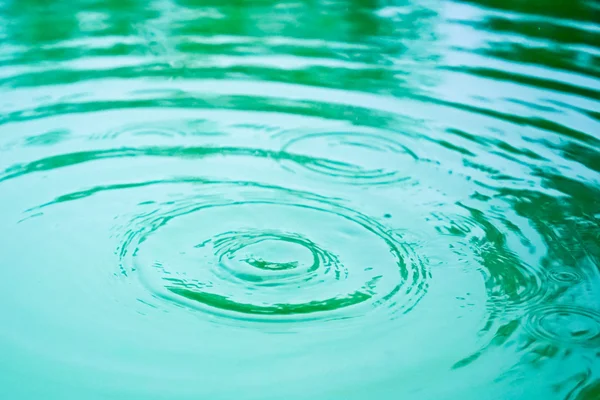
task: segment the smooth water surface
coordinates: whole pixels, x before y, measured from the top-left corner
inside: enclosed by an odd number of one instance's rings
[[[4,399],[432,399],[599,399],[600,387],[600,6],[596,0],[554,0],[384,1],[368,0],[290,1],[96,0],[74,1],[1,0],[0,13],[0,397]]]

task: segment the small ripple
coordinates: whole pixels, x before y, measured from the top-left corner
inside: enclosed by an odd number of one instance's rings
[[[124,125],[98,135],[91,135],[90,138],[100,140],[112,140],[124,137],[145,137],[166,138],[173,139],[184,136],[202,135],[205,136],[222,136],[224,133],[217,130],[207,121],[203,120],[190,120],[186,121],[168,121],[156,123],[135,123]]]
[[[522,309],[531,307],[544,301],[548,293],[547,279],[542,269],[525,261],[508,243],[511,233],[500,230],[489,213],[462,205],[471,215],[466,215],[438,213],[431,214],[430,219],[436,221],[436,230],[441,238],[449,238],[443,241],[449,244],[446,253],[455,253],[454,257],[444,254],[444,260],[451,261],[456,265],[462,265],[466,263],[473,265],[478,269],[484,278],[488,297],[488,307],[493,316],[499,313],[516,312]]]
[[[555,281],[559,283],[576,283],[581,281],[582,277],[579,273],[575,271],[558,269],[554,269],[549,272],[549,277]]]
[[[336,182],[363,185],[389,184],[410,180],[410,169],[418,160],[417,155],[411,150],[394,139],[392,135],[384,136],[372,133],[354,132],[321,132],[304,134],[290,140],[283,146],[282,150],[289,153],[297,154],[322,161],[301,165],[307,170]]]
[[[539,339],[569,345],[579,345],[589,347],[595,347],[600,345],[600,314],[596,311],[577,306],[557,305],[546,305],[538,308],[532,311],[528,317],[526,327],[531,334]]]

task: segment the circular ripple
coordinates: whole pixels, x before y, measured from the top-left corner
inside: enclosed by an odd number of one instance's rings
[[[383,308],[394,314],[405,312],[415,306],[426,290],[426,273],[420,260],[413,254],[409,245],[372,218],[338,204],[331,199],[300,191],[293,191],[278,187],[236,182],[192,185],[192,194],[177,195],[166,201],[146,204],[147,210],[134,217],[127,223],[128,231],[120,249],[123,271],[127,274],[137,272],[146,287],[154,294],[170,301],[210,313],[238,319],[255,319],[298,320],[303,318],[346,319],[362,315],[377,308]]]
[[[322,133],[313,133],[294,138],[286,143],[283,147],[284,152],[310,157],[313,162],[300,164],[304,169],[340,183],[349,183],[363,185],[377,185],[388,184],[410,180],[410,169],[418,159],[417,155],[408,148],[392,139],[393,135],[384,136],[372,133],[352,132],[324,132]]]
[[[554,269],[549,272],[549,276],[554,280],[559,283],[575,283],[580,282],[582,278],[578,273],[574,271]]]
[[[547,306],[536,309],[529,317],[527,327],[533,335],[542,339],[548,340],[565,344],[573,344],[589,346],[596,346],[600,345],[600,315],[598,312],[575,306]]]
[[[426,219],[435,222],[435,229],[438,235],[431,239],[432,243],[436,250],[432,259],[437,266],[447,268],[452,265],[463,268],[468,267],[477,269],[485,279],[488,308],[495,314],[521,310],[523,308],[538,304],[544,300],[548,294],[547,280],[543,270],[535,265],[528,263],[519,256],[519,248],[514,245],[510,248],[507,244],[510,233],[500,230],[493,219],[489,219],[482,213],[472,209],[469,215],[462,215],[458,213],[433,213]]]
[[[99,140],[115,140],[123,137],[136,138],[150,138],[157,139],[162,138],[169,139],[180,138],[186,136],[221,136],[224,134],[216,130],[208,120],[185,118],[181,120],[170,121],[159,120],[142,123],[130,123],[109,130],[100,134],[92,135],[91,138]]]

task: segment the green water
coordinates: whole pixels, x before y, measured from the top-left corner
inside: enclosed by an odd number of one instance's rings
[[[600,399],[600,4],[593,0],[502,0],[438,1],[314,0],[288,1],[96,0],[74,1],[0,0],[0,398],[5,399],[264,399],[359,400]]]

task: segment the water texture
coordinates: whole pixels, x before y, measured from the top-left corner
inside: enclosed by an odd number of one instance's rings
[[[549,399],[590,400],[600,398],[600,9],[597,0],[557,0],[380,1],[370,0],[293,1],[93,0],[74,1],[0,0],[0,390],[2,399]]]

